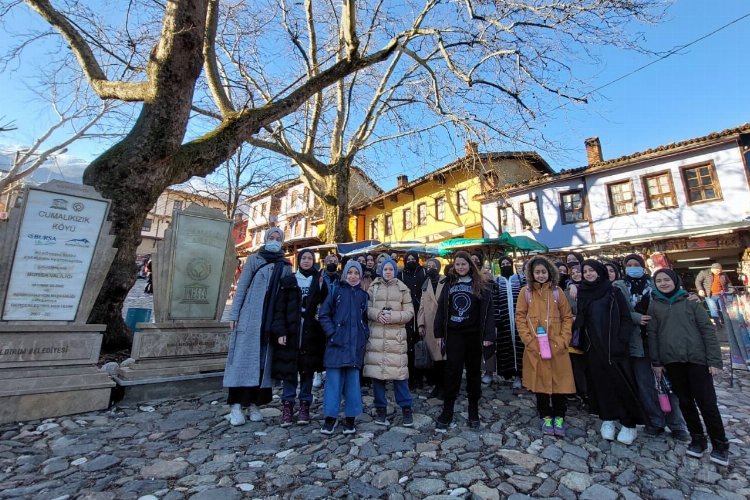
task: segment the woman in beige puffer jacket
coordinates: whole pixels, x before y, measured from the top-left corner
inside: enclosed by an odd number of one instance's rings
[[[397,266],[393,260],[387,259],[381,266],[379,277],[374,280],[368,290],[368,312],[370,335],[366,348],[363,375],[372,379],[376,412],[375,423],[382,425],[389,425],[386,419],[387,409],[387,401],[385,395],[385,382],[393,379],[396,402],[403,410],[402,424],[409,426],[413,422],[411,413],[412,401],[408,386],[407,334],[405,324],[413,319],[414,311],[409,288],[395,277]]]

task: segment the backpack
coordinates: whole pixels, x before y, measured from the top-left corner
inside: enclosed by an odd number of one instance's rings
[[[524,287],[525,293],[525,295],[527,304],[531,304],[533,295],[528,285]],[[553,290],[553,296],[555,303],[559,303],[560,300],[559,287],[555,286]]]

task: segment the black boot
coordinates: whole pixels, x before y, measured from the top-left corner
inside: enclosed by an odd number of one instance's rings
[[[686,455],[696,458],[701,458],[703,454],[707,448],[707,440],[705,435],[701,434],[691,434],[691,441],[686,451]]]
[[[454,400],[445,400],[444,403],[442,412],[436,420],[436,431],[441,432],[445,432],[449,428],[451,424],[453,419],[454,407]]]
[[[724,466],[728,466],[729,462],[729,442],[725,440],[721,441],[712,439],[712,450],[710,456],[710,461],[718,464]]]
[[[480,425],[480,422],[478,406],[478,400],[470,400],[468,406],[468,423],[470,428],[474,429],[478,429]]]

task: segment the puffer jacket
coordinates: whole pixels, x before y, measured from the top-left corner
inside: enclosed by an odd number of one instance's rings
[[[671,363],[694,363],[719,368],[723,367],[719,343],[707,312],[700,302],[687,300],[687,295],[682,289],[671,301],[657,291],[653,292],[648,312],[652,319],[648,323],[648,336],[652,365],[661,366]]]
[[[576,390],[568,348],[571,340],[573,319],[569,302],[555,282],[542,284],[536,283],[526,285],[519,294],[516,309],[516,329],[525,346],[522,367],[523,385],[534,393],[549,394],[573,394]],[[541,358],[537,334],[537,330],[541,325],[547,334],[553,358],[546,360]]]
[[[710,269],[705,269],[700,271],[695,280],[695,287],[698,292],[703,291],[707,297],[712,297],[711,287],[714,276]],[[718,274],[721,286],[723,292],[727,292],[731,285],[731,283],[726,273],[722,272]]]
[[[380,380],[405,380],[409,377],[407,352],[408,346],[405,324],[413,320],[414,312],[411,293],[407,285],[395,278],[386,282],[379,276],[373,282],[368,290],[368,313],[370,334],[366,349],[363,376]],[[386,307],[391,308],[391,324],[382,324],[377,319],[379,313]]]
[[[319,311],[319,321],[326,337],[326,347],[324,357],[324,367],[329,368],[362,368],[364,359],[365,348],[369,334],[367,311],[368,295],[358,284],[355,288],[345,282],[339,282],[334,292],[327,296]]]

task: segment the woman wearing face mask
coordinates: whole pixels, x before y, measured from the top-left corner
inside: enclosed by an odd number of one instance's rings
[[[396,277],[397,265],[391,258],[383,263],[379,273],[381,276],[375,279],[368,290],[368,314],[370,335],[366,350],[363,375],[371,379],[374,394],[375,424],[388,426],[387,413],[386,382],[392,379],[396,402],[402,411],[402,426],[413,426],[412,399],[409,388],[409,372],[407,352],[408,347],[407,332],[405,325],[414,319],[414,311],[411,294],[408,287]]]
[[[712,442],[711,461],[724,466],[729,464],[729,446],[718,405],[712,377],[721,374],[722,360],[719,344],[713,327],[705,310],[699,302],[687,300],[687,293],[680,288],[680,278],[671,269],[661,269],[654,272],[655,291],[648,312],[652,318],[648,324],[648,336],[653,369],[655,376],[660,378],[665,370],[679,399],[680,407],[685,417],[692,440],[685,454],[699,459],[708,448],[701,417]]]
[[[661,435],[668,426],[674,439],[685,441],[690,440],[685,421],[679,408],[677,398],[673,395],[672,411],[665,414],[661,409],[651,367],[651,360],[649,355],[647,335],[647,326],[652,317],[647,314],[652,299],[653,283],[646,270],[644,258],[636,254],[631,254],[624,257],[625,273],[624,279],[614,283],[621,284],[621,288],[630,305],[630,312],[633,324],[633,332],[630,343],[630,360],[638,387],[639,397],[647,418],[646,425],[644,431],[646,435],[653,436]]]
[[[452,423],[455,403],[465,366],[466,372],[468,403],[468,423],[471,428],[479,428],[480,424],[478,407],[481,394],[481,363],[483,347],[489,347],[494,343],[496,335],[492,299],[491,284],[474,264],[467,252],[459,251],[455,256],[451,272],[439,298],[435,321],[435,336],[443,340],[447,357],[445,376],[445,396],[442,413],[436,420],[436,431],[445,432]]]
[[[515,310],[520,290],[526,283],[525,276],[516,274],[512,256],[500,255],[499,260],[501,274],[495,278],[496,287],[493,287],[497,294],[493,297],[495,322],[497,326],[497,370],[500,375],[507,380],[513,380],[513,390],[521,390],[521,381],[524,346],[516,328],[515,315]]]
[[[559,275],[558,285],[563,291],[566,290],[570,280],[569,272],[567,264],[561,261],[555,261],[554,264],[558,271]]]
[[[573,328],[571,344],[568,349],[570,356],[576,388],[576,396],[570,398],[571,401],[581,404],[585,409],[588,404],[586,373],[585,353],[580,346],[581,340],[580,331],[575,325]],[[576,263],[568,266],[570,273],[570,277],[567,288],[565,289],[565,295],[569,303],[574,319],[577,315],[577,301],[574,297],[582,280],[580,265]]]
[[[427,259],[426,266],[427,277],[422,288],[422,294],[417,316],[417,321],[419,334],[427,344],[431,356],[434,362],[431,379],[435,385],[429,397],[442,399],[444,390],[445,355],[442,351],[440,340],[435,338],[435,317],[438,304],[437,300],[441,293],[445,284],[445,276],[440,274],[441,264],[439,260],[435,258]]]
[[[314,256],[311,250],[301,250],[297,256],[298,268],[297,272],[282,279],[279,297],[275,305],[275,319],[272,327],[274,344],[272,372],[274,378],[283,382],[282,402],[283,406],[281,424],[282,428],[294,424],[294,405],[299,387],[299,411],[297,423],[301,425],[310,424],[310,406],[313,400],[312,391],[313,377],[314,373],[323,371],[323,358],[325,347],[325,337],[316,318],[317,309],[324,296],[320,288],[318,274],[314,267]]]
[[[415,312],[419,310],[422,292],[422,287],[427,277],[425,269],[419,263],[419,258],[416,252],[411,251],[406,253],[404,260],[405,262],[403,270],[397,272],[397,278],[408,287],[412,301],[413,309]],[[408,351],[409,387],[412,389],[419,389],[423,388],[424,378],[425,374],[423,370],[417,370],[414,365],[414,345],[419,339],[418,329],[416,326],[416,313],[413,319],[406,324],[406,328],[408,344]]]
[[[292,273],[291,263],[285,259],[281,248],[284,236],[283,230],[273,227],[266,232],[263,247],[256,253],[248,257],[238,282],[232,308],[229,315],[232,331],[223,382],[224,387],[228,387],[228,403],[231,408],[229,419],[231,425],[241,425],[245,423],[245,416],[243,408],[249,407],[251,421],[262,421],[263,417],[257,406],[271,402],[271,367],[274,345],[271,341],[274,306],[279,297],[280,286],[283,279]]]
[[[632,333],[632,324],[626,299],[620,291],[612,286],[606,266],[596,260],[590,259],[583,262],[583,280],[577,298],[577,315],[573,327],[580,329],[581,347],[585,352],[588,398],[592,413],[597,414],[602,421],[600,433],[605,440],[615,440],[615,421],[619,420],[622,426],[616,440],[629,446],[637,436],[636,425],[643,422],[642,412],[638,398],[637,388],[629,360],[629,344]]]

